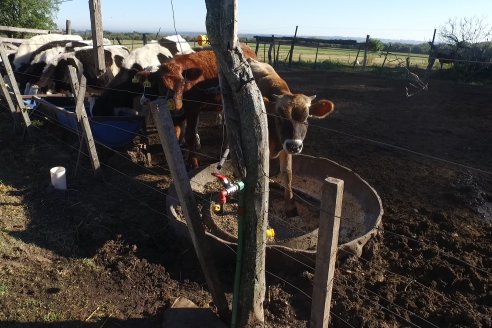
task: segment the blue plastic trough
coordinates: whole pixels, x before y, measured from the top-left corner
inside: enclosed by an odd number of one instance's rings
[[[116,148],[123,147],[131,143],[135,137],[144,127],[144,118],[141,116],[96,116],[88,118],[94,139],[98,142],[112,148]],[[54,120],[64,127],[71,130],[78,132],[78,128],[75,110],[75,103],[73,98],[69,97],[51,97],[46,99],[41,98],[37,98],[38,105],[35,111],[49,118]],[[90,107],[87,103],[85,108]]]

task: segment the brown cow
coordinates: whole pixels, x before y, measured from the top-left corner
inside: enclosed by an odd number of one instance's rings
[[[292,154],[298,154],[302,151],[303,141],[307,132],[308,122],[308,118],[322,119],[326,117],[334,111],[334,103],[328,100],[322,100],[312,103],[316,96],[308,96],[301,94],[293,94],[290,90],[286,82],[281,78],[269,64],[263,63],[250,59],[248,60],[256,82],[264,98],[266,108],[268,116],[269,144],[270,158],[279,158],[280,164],[280,173],[285,187],[286,213],[289,216],[297,216],[297,210],[293,199],[292,184]]]
[[[172,91],[175,110],[185,110],[187,128],[185,132],[185,138],[186,146],[194,152],[197,144],[196,133],[195,129],[198,122],[198,116],[201,111],[208,110],[216,111],[221,110],[221,99],[219,87],[218,70],[215,53],[211,50],[205,50],[194,53],[185,55],[177,56],[167,62],[163,63],[157,73],[165,89]],[[255,54],[248,46],[242,46],[243,52],[246,58],[256,58]],[[198,167],[198,159],[196,154],[190,152],[189,162],[192,167]],[[177,136],[180,134],[179,127],[175,127]]]

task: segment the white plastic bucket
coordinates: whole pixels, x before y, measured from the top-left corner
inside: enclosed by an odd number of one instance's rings
[[[66,170],[64,167],[58,166],[50,169],[51,180],[51,184],[53,185],[55,189],[66,190],[67,186],[66,185]]]

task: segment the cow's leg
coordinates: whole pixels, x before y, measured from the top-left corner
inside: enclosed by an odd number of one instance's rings
[[[285,210],[287,217],[293,217],[298,215],[297,207],[293,198],[292,183],[292,155],[287,153],[286,151],[282,150],[279,155],[280,167],[280,174],[282,178],[284,186],[284,190]]]
[[[187,113],[187,124],[185,132],[185,137],[186,145],[190,152],[188,157],[188,161],[191,168],[197,168],[199,165],[198,157],[196,153],[197,148],[196,131],[198,123],[198,110],[189,110]]]

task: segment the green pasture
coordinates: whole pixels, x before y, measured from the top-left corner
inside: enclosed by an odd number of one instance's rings
[[[319,63],[331,63],[337,66],[353,66],[356,59],[357,58],[360,66],[363,60],[363,50],[359,51],[359,56],[357,57],[357,49],[336,48],[332,47],[320,48],[316,57],[316,48],[301,46],[295,46],[292,59],[294,63],[310,64]],[[406,58],[410,55],[410,67],[422,69],[427,68],[427,55],[406,53],[395,53],[389,52],[384,67],[401,67],[406,66]],[[367,66],[382,67],[386,52],[382,52],[368,52],[367,62]],[[290,45],[275,45],[275,56],[279,62],[287,63],[290,49]],[[260,44],[258,51],[258,60],[268,62],[268,44]],[[142,40],[122,40],[122,45],[126,46],[131,50],[141,47],[143,44]],[[247,43],[253,49],[255,49],[256,43]],[[196,42],[189,42],[192,47],[198,46]],[[272,58],[274,53],[272,50]]]
[[[316,63],[331,62],[343,66],[352,66],[357,59],[361,66],[363,59],[363,49],[359,53],[357,58],[357,49],[334,48],[333,47],[325,48],[319,48],[316,57],[316,48],[299,46],[295,46],[292,59],[293,62],[302,63]],[[426,68],[428,56],[420,54],[396,53],[389,52],[384,67],[393,67],[406,66],[406,58],[410,55],[410,66],[417,68]],[[367,61],[367,66],[382,66],[386,52],[368,52]],[[280,48],[275,47],[275,53],[278,49],[278,62],[288,62],[288,57],[290,49],[290,45],[281,45]],[[258,52],[258,59],[264,61],[268,61],[268,46],[260,45]],[[255,45],[251,44],[252,48]]]

